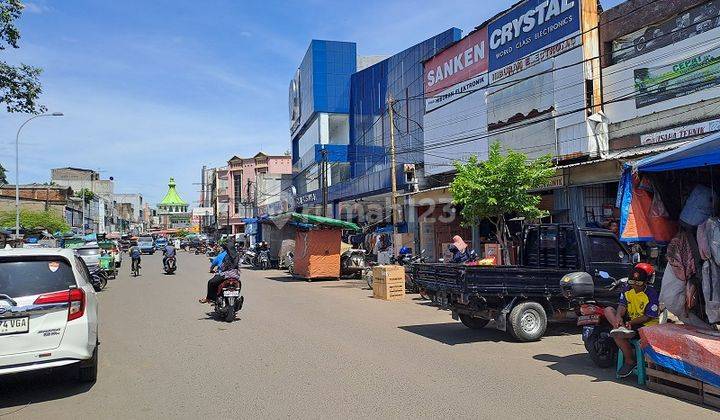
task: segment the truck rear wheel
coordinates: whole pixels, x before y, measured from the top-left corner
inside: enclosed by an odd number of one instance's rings
[[[530,301],[520,303],[513,308],[509,315],[509,319],[511,331],[511,335],[518,340],[523,342],[539,340],[545,333],[547,326],[547,316],[543,307],[539,303]]]
[[[471,329],[481,329],[485,327],[489,322],[489,320],[481,318],[476,318],[466,314],[459,314],[459,318],[462,323],[467,327]]]

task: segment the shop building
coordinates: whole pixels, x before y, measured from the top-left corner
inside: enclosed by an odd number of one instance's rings
[[[322,183],[321,169],[324,162],[332,163],[325,178],[329,184],[340,182],[349,178],[348,148],[349,140],[349,99],[350,77],[357,69],[358,60],[355,43],[334,41],[312,40],[290,85],[289,94],[290,129],[292,150],[292,166],[298,206],[306,207],[318,205],[321,201],[317,192],[321,187]]]
[[[618,151],[634,148],[642,150],[646,154],[674,148],[692,140],[720,130],[720,13],[720,1],[699,1],[695,0],[665,1],[629,0],[603,13],[601,40],[603,51],[603,78],[604,110],[611,122],[609,127],[610,149]]]
[[[265,174],[292,174],[291,156],[285,155],[274,156],[260,152],[250,158],[232,157],[228,162],[227,172],[229,224],[231,233],[244,233],[244,219],[256,217],[258,191],[257,180],[258,176]]]

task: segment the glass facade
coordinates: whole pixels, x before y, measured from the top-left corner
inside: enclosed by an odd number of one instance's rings
[[[342,200],[381,192],[390,188],[390,127],[387,112],[387,99],[391,97],[395,99],[396,125],[395,138],[397,157],[399,189],[405,185],[402,164],[407,163],[421,164],[423,160],[423,135],[422,128],[424,112],[423,89],[423,62],[461,38],[461,29],[451,28],[374,65],[352,75],[350,93],[350,143],[348,152],[350,164],[350,180],[333,186],[330,191],[330,200]]]

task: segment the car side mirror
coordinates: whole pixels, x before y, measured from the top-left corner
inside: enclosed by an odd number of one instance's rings
[[[598,276],[604,279],[609,279],[610,277],[610,275],[605,271],[600,271],[596,274],[598,274]]]

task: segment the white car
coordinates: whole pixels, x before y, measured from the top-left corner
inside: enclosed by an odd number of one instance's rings
[[[98,301],[86,265],[72,250],[55,248],[41,249],[19,249],[0,250],[0,375],[51,368],[73,364],[77,366],[79,380],[86,382],[96,381],[98,364]]]

